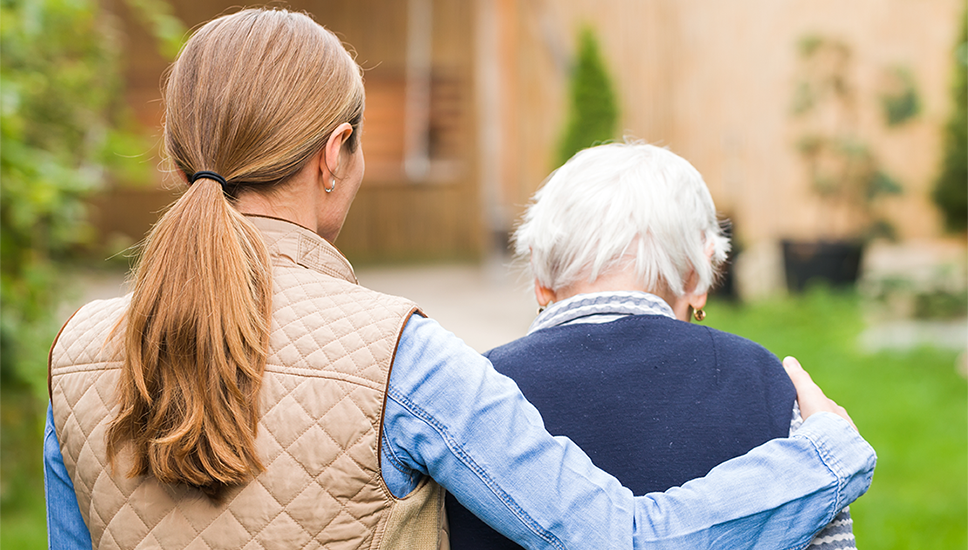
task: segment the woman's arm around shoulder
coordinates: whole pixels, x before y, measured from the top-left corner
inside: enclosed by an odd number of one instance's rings
[[[665,548],[800,548],[844,506],[867,490],[875,461],[873,450],[847,422],[833,414],[818,414],[808,420],[795,437],[772,441],[720,466],[705,477],[666,492],[635,497],[608,474],[594,467],[585,454],[567,438],[550,436],[545,430],[539,414],[524,398],[513,381],[497,373],[486,360],[431,320],[414,316],[403,332],[391,375],[384,421],[385,451],[393,456],[396,473],[409,471],[410,478],[428,474],[493,527],[526,547]]]

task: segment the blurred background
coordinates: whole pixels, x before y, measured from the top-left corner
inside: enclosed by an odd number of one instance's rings
[[[702,172],[735,245],[728,271],[708,310],[707,324],[757,340],[778,355],[797,355],[831,396],[845,406],[880,456],[873,487],[852,509],[859,548],[965,548],[968,544],[968,389],[966,385],[968,166],[966,1],[962,0],[410,0],[301,0],[272,5],[307,11],[347,42],[365,72],[367,107],[363,141],[367,163],[366,177],[338,241],[366,286],[416,299],[430,314],[480,352],[523,335],[535,313],[529,283],[508,255],[508,236],[529,198],[549,173],[580,148],[608,140],[636,139],[669,147]],[[41,453],[48,347],[62,322],[85,300],[121,294],[139,242],[159,214],[181,191],[160,155],[162,108],[159,89],[166,68],[193,27],[236,8],[222,0],[0,0],[0,463],[0,547],[43,548],[46,540]]]

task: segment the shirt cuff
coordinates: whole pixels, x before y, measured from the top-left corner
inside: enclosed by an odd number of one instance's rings
[[[877,458],[875,451],[846,420],[833,413],[827,412],[819,412],[809,417],[791,438],[806,438],[813,444],[821,460],[838,480],[838,489],[836,509],[838,511],[865,493],[870,486]]]

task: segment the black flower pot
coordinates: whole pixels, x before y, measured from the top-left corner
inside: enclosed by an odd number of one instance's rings
[[[810,281],[821,280],[834,287],[854,286],[858,278],[862,252],[862,244],[852,241],[805,241],[783,240],[782,244],[787,286],[791,292],[802,292]]]

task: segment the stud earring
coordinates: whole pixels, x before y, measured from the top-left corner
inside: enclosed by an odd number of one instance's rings
[[[697,322],[701,322],[705,319],[706,315],[706,314],[703,309],[699,308],[694,310],[693,315],[695,319]]]
[[[335,188],[336,184],[335,177],[331,177],[331,187],[328,188],[324,187],[325,192],[327,193],[331,193]]]

